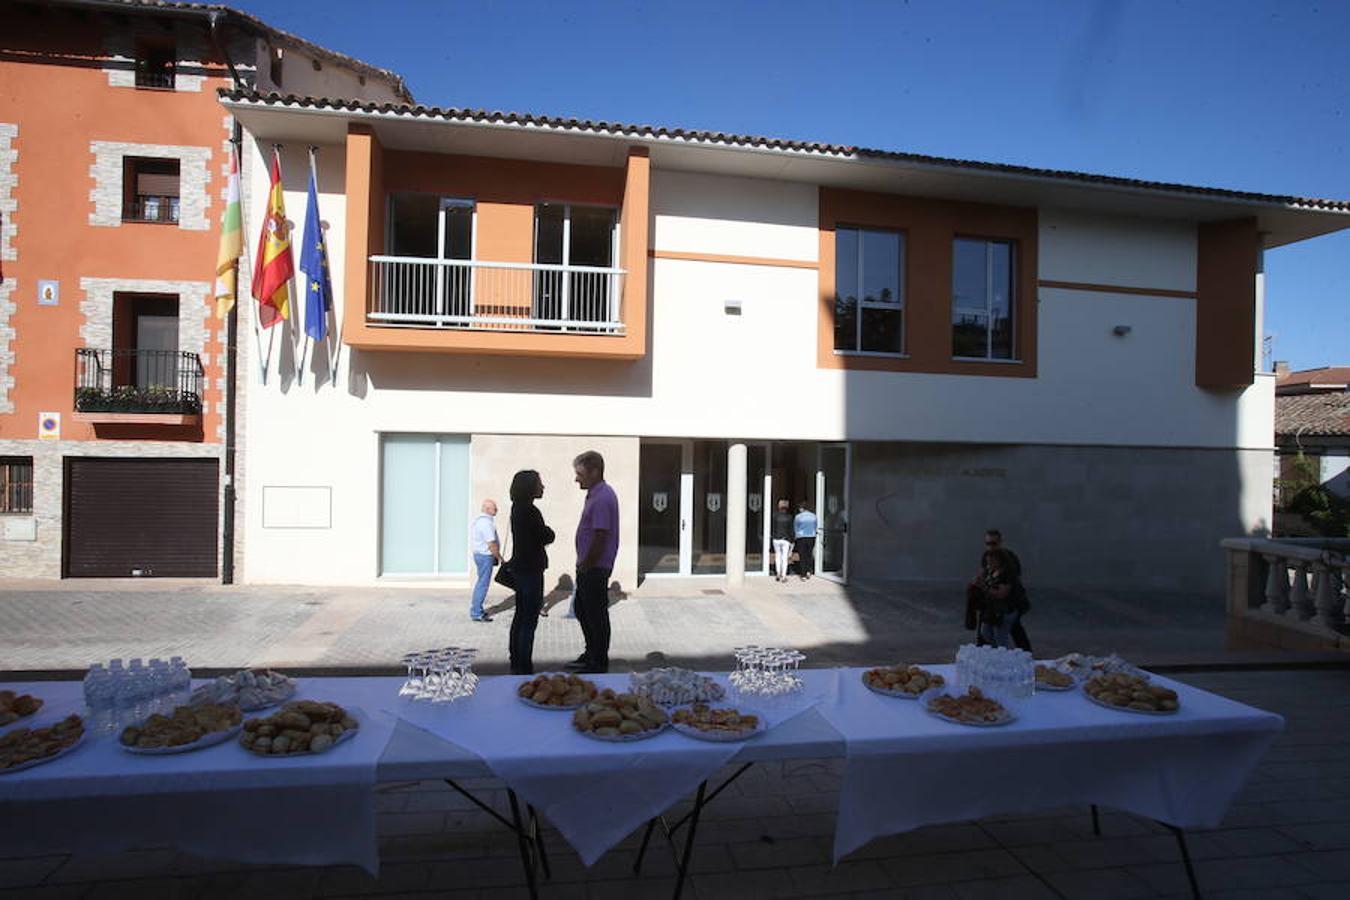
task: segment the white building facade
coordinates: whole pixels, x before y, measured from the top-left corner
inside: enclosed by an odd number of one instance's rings
[[[468,524],[486,496],[503,503],[513,472],[536,468],[545,480],[544,518],[559,531],[547,584],[566,586],[582,495],[572,482],[571,459],[584,449],[600,450],[622,505],[621,553],[612,578],[625,590],[648,577],[755,576],[770,572],[768,516],[780,498],[814,509],[821,523],[815,569],[826,578],[954,580],[970,575],[985,527],[998,527],[1022,558],[1030,582],[1222,593],[1221,537],[1265,531],[1271,519],[1273,378],[1259,368],[1262,250],[1350,226],[1345,206],[728,136],[673,133],[589,123],[231,93],[223,101],[253,139],[249,196],[266,197],[265,148],[282,143],[287,210],[301,233],[308,145],[318,145],[319,199],[337,302],[325,345],[303,340],[299,315],[283,327],[241,338],[244,462],[242,581],[347,585],[468,581]],[[261,200],[245,211],[247,232],[256,234]]]

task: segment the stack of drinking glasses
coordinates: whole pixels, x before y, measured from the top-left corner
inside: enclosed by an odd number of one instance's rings
[[[798,672],[800,664],[806,655],[794,649],[747,645],[733,648],[738,668],[727,677],[730,684],[742,694],[770,697],[801,691],[803,684]]]
[[[107,664],[95,663],[89,669],[83,682],[85,704],[89,711],[90,729],[95,733],[111,733],[140,722],[154,714],[170,714],[176,706],[187,703],[191,694],[191,672],[181,657],[175,656],[167,663],[157,658],[151,659],[147,667],[140,658],[133,658],[125,667],[121,658],[111,660]]]
[[[1031,696],[1034,691],[1035,668],[1032,654],[1024,650],[966,644],[959,647],[956,656],[956,681],[960,690],[976,687],[987,696],[1000,702]]]
[[[434,703],[451,702],[471,696],[475,693],[479,678],[471,669],[479,649],[464,647],[447,647],[407,653],[401,660],[407,669],[407,677],[398,694],[416,701],[428,701]]]

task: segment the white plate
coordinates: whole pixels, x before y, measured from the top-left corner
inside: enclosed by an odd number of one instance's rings
[[[87,726],[86,729],[74,743],[52,755],[35,759],[4,769],[0,769],[0,776],[24,770],[48,763],[60,758],[80,747],[87,735]]]
[[[1078,684],[1074,683],[1066,686],[1057,686],[1038,680],[1034,681],[1034,692],[1067,692],[1075,690]]]
[[[669,727],[668,721],[656,728],[650,729],[634,734],[623,734],[612,736],[602,736],[590,731],[578,731],[574,728],[577,733],[589,739],[604,742],[611,742],[620,743],[640,741],[656,737]]]
[[[278,754],[266,753],[261,753],[239,744],[241,748],[252,755],[264,758],[283,759],[309,755],[324,755],[349,739],[357,736],[360,732],[360,724],[358,719],[358,727],[345,731],[335,739],[333,743],[327,750],[321,751],[308,750]]]
[[[187,705],[204,705],[208,704],[227,705],[238,702],[239,689],[237,688],[233,697],[220,698],[217,694],[209,692],[214,683],[195,689]],[[258,705],[247,705],[239,704],[241,711],[254,712],[273,708],[291,699],[296,694],[297,688],[295,680],[291,678],[285,685],[286,689],[283,695]]]
[[[1005,708],[1002,716],[997,720],[992,722],[982,721],[971,721],[950,717],[933,710],[925,703],[923,709],[934,717],[949,723],[973,727],[998,727],[1009,724],[1018,718],[1011,711]]]
[[[869,682],[864,671],[861,680],[863,685],[869,690],[880,695],[893,698],[914,700],[919,698],[922,694],[937,688],[947,688],[945,677],[941,684],[932,684],[922,692],[914,694],[901,690],[890,690],[876,687]]]
[[[753,729],[746,731],[703,731],[692,725],[672,721],[670,725],[676,731],[681,734],[694,739],[711,742],[736,742],[749,740],[766,732],[768,727],[765,717],[758,712],[747,710],[739,710],[742,715],[755,715],[757,719],[757,726]]]
[[[130,746],[121,743],[119,735],[118,745],[126,752],[138,755],[169,755],[190,752],[223,743],[239,733],[242,729],[242,721],[227,730],[208,732],[193,742],[175,746],[146,748]]]
[[[1176,715],[1181,709],[1163,711],[1165,710],[1142,710],[1130,708],[1126,706],[1119,706],[1102,701],[1093,696],[1085,690],[1082,692],[1083,696],[1091,702],[1101,707],[1115,711],[1144,715],[1163,716],[1169,716]]]
[[[516,696],[518,700],[528,706],[538,709],[553,711],[573,711],[582,707],[589,703],[593,698],[585,700],[578,704],[560,705],[542,704],[521,696],[517,693]],[[551,677],[555,675],[565,675],[569,673],[544,672],[532,677],[516,685],[517,691],[521,685],[529,683],[540,677]],[[583,679],[589,683],[597,689],[597,697],[600,690],[599,686],[589,680]]]

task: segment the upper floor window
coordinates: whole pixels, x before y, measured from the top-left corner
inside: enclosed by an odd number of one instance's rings
[[[28,514],[33,512],[33,457],[0,457],[0,514]]]
[[[1014,260],[1015,246],[1012,241],[968,238],[958,238],[954,241],[952,289],[953,356],[957,358],[1011,360],[1015,358],[1014,333]]]
[[[617,256],[617,210],[609,207],[575,205],[562,203],[539,203],[535,211],[534,262],[542,267],[534,274],[533,318],[549,323],[614,321],[617,298],[613,280],[606,270],[612,270]]]
[[[152,88],[173,89],[175,85],[175,46],[170,42],[145,42],[137,45],[135,63],[135,85],[140,88]]]
[[[180,161],[176,159],[126,157],[123,164],[123,221],[178,223],[180,206]]]
[[[835,231],[836,248],[835,351],[895,354],[904,353],[903,315],[904,311],[903,279],[904,257],[904,236],[897,232],[856,228],[838,227]]]

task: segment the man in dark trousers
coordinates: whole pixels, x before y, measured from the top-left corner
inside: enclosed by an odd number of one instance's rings
[[[1014,589],[1021,595],[1014,598],[1014,603],[1028,606],[1024,588],[1021,584],[1022,570],[1020,560],[1014,552],[1007,548],[1002,547],[1002,535],[998,529],[988,529],[984,535],[985,554],[994,549],[1003,549],[1012,561],[1012,570],[1009,574],[1014,578],[1016,585]],[[967,597],[967,628],[973,628],[972,619],[978,612],[978,606],[982,601],[982,586],[985,574],[984,557],[982,554],[980,569],[968,588]],[[1024,625],[1020,617],[1010,628],[1010,636],[1017,647],[1028,652],[1032,650]],[[981,644],[982,640],[977,637],[976,644]]]
[[[586,651],[567,667],[583,673],[598,674],[608,672],[611,634],[608,606],[608,587],[619,544],[619,506],[616,494],[604,479],[604,459],[597,451],[586,451],[575,458],[573,462],[577,485],[587,494],[576,533],[576,577],[575,613],[583,632]]]

